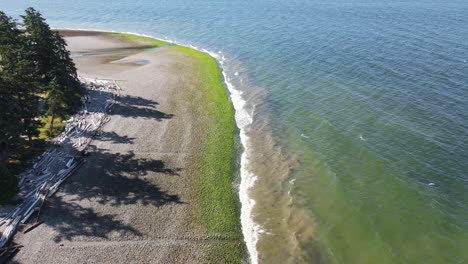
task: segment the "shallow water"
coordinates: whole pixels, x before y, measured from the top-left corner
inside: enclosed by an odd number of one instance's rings
[[[254,118],[246,133],[251,137],[248,169],[258,177],[252,195],[257,200],[253,218],[263,227],[257,247],[260,262],[387,263],[463,263],[468,261],[468,148],[468,1],[415,0],[406,2],[370,1],[294,1],[206,1],[96,1],[0,1],[0,9],[16,17],[30,4],[41,10],[53,27],[97,29],[136,32],[173,40],[218,52],[227,72],[227,76],[248,102],[245,107]]]

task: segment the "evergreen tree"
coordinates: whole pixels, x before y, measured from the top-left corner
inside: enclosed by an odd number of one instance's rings
[[[21,41],[20,36],[21,33],[17,26],[16,22],[11,18],[7,16],[4,12],[0,11],[0,61],[1,69],[4,70],[13,64],[14,64],[17,59],[16,57],[19,55],[19,51],[18,47],[22,46],[21,45]]]
[[[19,46],[18,39],[20,33],[17,29],[16,24],[13,20],[4,13],[0,11],[0,104],[2,107],[2,111],[0,111],[0,163],[2,163],[6,160],[8,151],[10,151],[18,142],[21,129],[20,119],[18,105],[14,93],[14,88],[7,79],[4,72],[6,72],[15,56],[17,44]]]
[[[19,30],[16,22],[0,10],[0,145],[0,195],[0,200],[16,191],[16,178],[3,166],[9,155],[21,141],[21,135],[27,135],[30,145],[33,137],[39,134],[38,128],[40,124],[39,98],[44,96],[46,104],[45,112],[52,117],[49,130],[53,130],[55,117],[63,117],[67,114],[71,114],[80,104],[80,100],[83,90],[77,76],[76,68],[67,49],[65,40],[56,32],[52,31],[39,12],[32,8],[27,8],[23,20],[25,31]]]
[[[67,106],[66,111],[71,114],[80,104],[80,98],[83,92],[77,74],[76,68],[71,58],[70,53],[66,48],[66,41],[56,32],[52,31],[39,12],[32,8],[27,8],[25,17],[23,15],[23,24],[25,28],[27,44],[32,52],[32,58],[37,62],[38,68],[38,76],[42,77],[41,81],[44,85],[45,89],[47,89],[51,80],[55,79],[58,86],[63,87],[65,95],[64,99]]]
[[[35,63],[31,58],[31,53],[26,44],[25,38],[18,29],[16,22],[2,12],[0,12],[0,68],[2,72],[2,78],[5,85],[3,92],[4,95],[8,93],[9,95],[8,99],[11,104],[15,104],[20,121],[22,133],[28,136],[30,144],[33,136],[38,134],[37,129],[40,123],[37,121],[38,113],[38,94],[40,91]],[[7,109],[13,109],[15,108],[6,106]],[[5,119],[1,121],[7,122]]]
[[[31,6],[25,10],[26,15],[22,16],[23,20],[23,25],[25,29],[26,44],[31,53],[31,58],[36,64],[38,77],[42,79],[42,84],[47,85],[49,81],[54,78],[50,75],[52,68],[54,52],[53,43],[53,34],[45,20],[40,13],[33,8]]]
[[[22,130],[21,117],[21,109],[19,106],[19,97],[16,92],[16,88],[14,80],[18,74],[17,67],[20,63],[22,42],[20,36],[21,32],[17,29],[17,23],[4,13],[0,11],[0,104],[1,108],[0,115],[0,202],[14,195],[17,191],[17,179],[4,165],[7,161],[9,152],[13,150],[18,144]]]
[[[77,70],[74,63],[71,58],[70,52],[66,48],[66,41],[62,38],[58,32],[54,32],[53,37],[54,57],[53,55],[52,62],[53,68],[51,73],[53,77],[56,81],[59,86],[61,86],[64,92],[64,102],[67,107],[63,110],[71,113],[75,111],[80,105],[80,99],[84,91],[83,90],[77,74]]]
[[[21,132],[20,114],[20,110],[18,106],[17,101],[14,95],[14,88],[9,81],[5,79],[1,70],[0,72],[0,105],[2,106],[2,110],[0,112],[0,164],[4,163],[8,157],[8,153],[17,146]]]
[[[57,79],[53,79],[49,84],[47,88],[48,93],[47,94],[47,98],[46,102],[47,108],[47,114],[51,116],[51,120],[50,125],[49,132],[53,132],[54,120],[57,116],[62,118],[65,116],[67,108],[66,101],[66,95],[64,87],[60,86],[56,80]]]

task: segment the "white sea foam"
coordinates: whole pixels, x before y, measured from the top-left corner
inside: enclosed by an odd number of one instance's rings
[[[230,94],[233,105],[235,109],[235,117],[236,123],[240,131],[240,137],[244,150],[241,156],[241,181],[239,189],[239,197],[242,205],[241,208],[241,221],[244,239],[251,259],[251,263],[254,264],[258,263],[258,252],[256,247],[260,234],[264,232],[260,226],[253,220],[253,209],[255,205],[255,201],[249,195],[250,189],[255,185],[256,177],[252,172],[248,170],[249,158],[249,151],[250,139],[247,134],[246,129],[253,121],[253,115],[246,110],[246,101],[242,96],[242,91],[235,89],[235,87],[230,81],[223,66],[226,59],[223,55],[221,58],[217,54],[204,49],[202,51],[217,59],[221,67],[225,84]]]
[[[235,116],[236,122],[240,130],[240,136],[241,142],[244,148],[244,151],[241,156],[241,181],[239,195],[242,204],[241,211],[241,222],[243,230],[244,239],[251,258],[251,263],[256,264],[258,261],[258,253],[256,247],[259,237],[262,230],[260,226],[254,222],[252,211],[255,205],[255,201],[249,196],[250,189],[255,185],[256,177],[253,173],[248,170],[249,156],[249,138],[246,132],[246,128],[253,122],[253,118],[251,114],[249,114],[245,107],[246,102],[242,97],[242,91],[236,90],[227,77],[223,69],[223,74],[227,88],[230,92],[233,104],[236,111]]]
[[[247,102],[242,96],[242,91],[236,89],[227,76],[224,65],[226,59],[223,55],[220,59],[221,50],[217,53],[211,52],[205,49],[200,49],[190,44],[179,43],[174,40],[170,40],[166,36],[164,40],[153,36],[131,32],[122,32],[125,33],[148,37],[191,48],[208,54],[217,60],[220,65],[225,84],[230,94],[235,111],[235,117],[236,123],[240,131],[240,137],[244,150],[241,156],[241,166],[240,170],[241,181],[239,189],[239,196],[241,203],[241,222],[243,234],[247,249],[249,253],[252,264],[258,264],[258,252],[256,247],[260,234],[265,233],[261,226],[256,223],[253,218],[253,209],[256,201],[252,199],[249,194],[250,189],[255,185],[256,177],[248,168],[249,161],[250,139],[246,131],[247,127],[253,122],[253,116],[245,107]],[[118,31],[87,29],[76,28],[71,30],[97,31],[101,31],[119,33]],[[235,77],[239,74],[236,72]]]

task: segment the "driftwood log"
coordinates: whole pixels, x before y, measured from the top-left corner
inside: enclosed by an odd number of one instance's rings
[[[8,248],[8,244],[21,224],[25,224],[37,211],[38,214],[46,199],[56,193],[61,185],[83,164],[87,148],[96,134],[111,118],[108,113],[111,109],[118,101],[121,89],[114,80],[104,80],[80,78],[86,90],[86,94],[81,100],[83,104],[80,112],[65,122],[66,126],[63,132],[51,141],[62,148],[50,148],[37,158],[30,169],[18,175],[20,194],[23,202],[3,217],[0,221],[0,226],[7,225],[0,237],[0,249],[10,252],[13,248]],[[35,223],[24,232],[27,233],[43,222],[38,222],[38,216]],[[14,248],[15,252],[18,247]]]

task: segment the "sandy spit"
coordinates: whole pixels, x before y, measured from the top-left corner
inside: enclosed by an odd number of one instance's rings
[[[194,221],[194,193],[191,176],[193,156],[198,152],[201,145],[198,133],[203,133],[203,122],[191,110],[201,107],[196,98],[197,91],[189,73],[194,65],[190,58],[178,51],[167,48],[153,51],[143,50],[126,54],[107,55],[103,53],[73,58],[82,77],[115,79],[123,90],[121,101],[112,111],[110,122],[105,125],[102,132],[91,144],[88,157],[84,165],[42,209],[41,218],[45,223],[27,234],[18,233],[14,241],[25,246],[12,260],[13,263],[203,263],[210,246],[218,242],[205,234],[203,228]],[[134,47],[134,45],[115,40],[92,32],[74,32],[65,35],[71,52],[101,51]],[[143,66],[134,63],[142,60],[146,61]]]

